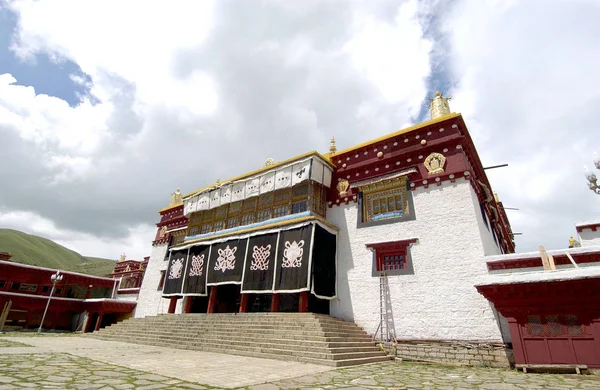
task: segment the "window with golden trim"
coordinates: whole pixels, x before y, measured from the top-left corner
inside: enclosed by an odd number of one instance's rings
[[[362,222],[370,222],[383,221],[393,219],[411,217],[410,196],[407,186],[407,182],[405,177],[398,177],[400,178],[389,179],[363,186],[360,188],[362,197],[361,201],[362,211]]]

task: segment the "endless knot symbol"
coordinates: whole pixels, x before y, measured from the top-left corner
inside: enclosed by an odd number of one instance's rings
[[[169,274],[169,279],[179,279],[181,276],[183,268],[183,259],[174,259],[171,264],[171,268]]]
[[[285,248],[283,255],[284,258],[282,264],[282,268],[296,268],[301,267],[301,263],[303,252],[304,240],[300,240],[299,242],[294,241],[291,243],[287,240],[285,244]]]
[[[237,247],[233,247],[231,250],[228,244],[225,249],[218,249],[219,256],[217,260],[216,264],[214,268],[215,271],[221,270],[223,273],[227,270],[233,270],[235,267],[235,252],[237,251]]]
[[[204,262],[204,254],[197,256],[192,256],[191,269],[189,276],[192,277],[197,276],[201,276],[202,274]]]
[[[265,247],[263,246],[260,247],[256,246],[253,247],[253,253],[252,255],[253,259],[251,263],[250,270],[268,270],[268,265],[270,253],[271,246],[270,244]]]

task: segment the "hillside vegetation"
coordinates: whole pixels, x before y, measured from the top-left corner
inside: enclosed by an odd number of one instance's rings
[[[76,252],[45,238],[9,229],[0,229],[0,252],[7,252],[12,255],[11,261],[19,263],[63,270],[82,273],[97,276],[108,276],[114,267],[116,261],[100,258],[83,256]]]

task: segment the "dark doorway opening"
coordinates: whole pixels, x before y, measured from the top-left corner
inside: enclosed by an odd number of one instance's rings
[[[216,313],[226,313],[239,312],[241,287],[240,285],[219,285],[217,292],[217,302]]]
[[[279,312],[299,312],[299,298],[300,294],[296,293],[288,293],[290,294],[281,293],[279,301]]]
[[[208,297],[202,296],[195,296],[187,298],[192,300],[190,309],[190,313],[207,313],[208,303]]]
[[[313,294],[309,294],[308,311],[314,313],[329,315],[330,313],[330,301],[325,299],[316,298]]]
[[[270,312],[271,308],[272,294],[249,294],[248,299],[248,312]]]

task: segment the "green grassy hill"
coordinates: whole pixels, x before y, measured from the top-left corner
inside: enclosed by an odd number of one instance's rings
[[[50,240],[37,236],[10,229],[0,229],[0,251],[7,252],[12,255],[11,261],[19,263],[76,272],[99,276],[107,276],[111,272],[115,265],[115,261],[106,259],[91,257],[85,257],[76,252],[62,246]]]

